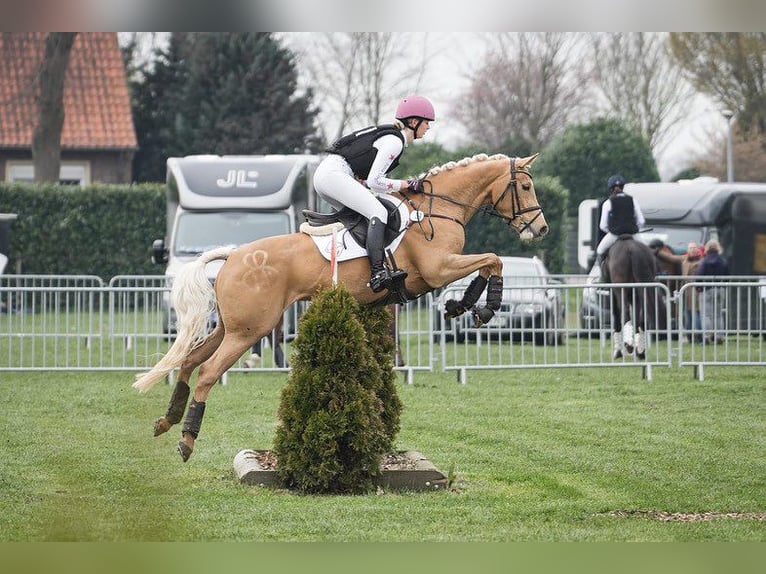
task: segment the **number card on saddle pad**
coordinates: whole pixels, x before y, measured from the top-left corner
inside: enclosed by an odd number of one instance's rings
[[[303,214],[308,219],[300,227],[300,231],[310,235],[322,256],[329,261],[331,259],[333,240],[333,231],[336,231],[336,261],[341,262],[367,256],[367,252],[364,246],[366,242],[367,220],[357,213],[346,208],[336,213],[330,214],[322,214],[304,210]],[[389,218],[386,231],[386,249],[394,252],[400,244],[407,228],[411,223],[422,220],[423,214],[419,211],[410,212],[406,204],[400,201],[395,204],[389,200],[380,199],[389,211]]]

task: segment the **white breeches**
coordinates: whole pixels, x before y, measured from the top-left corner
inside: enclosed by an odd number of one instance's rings
[[[377,199],[375,195],[355,178],[352,170],[343,157],[335,154],[330,154],[318,165],[313,178],[313,183],[317,193],[337,209],[341,209],[344,205],[369,219],[376,217],[386,224],[388,213],[386,209]]]
[[[617,240],[618,236],[610,232],[608,232],[602,239],[596,249],[597,254],[603,255]]]

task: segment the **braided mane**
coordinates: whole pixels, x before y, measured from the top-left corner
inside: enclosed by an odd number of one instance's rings
[[[476,162],[497,160],[502,159],[510,159],[505,154],[497,154],[490,156],[484,153],[480,153],[473,156],[464,158],[458,161],[451,161],[439,166],[432,167],[427,173],[420,174],[419,178],[421,179],[425,177],[435,175],[443,171],[451,170],[457,167],[463,167]]]

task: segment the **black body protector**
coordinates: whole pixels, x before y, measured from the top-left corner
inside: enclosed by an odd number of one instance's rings
[[[360,180],[364,180],[368,177],[370,169],[375,159],[378,150],[373,147],[373,143],[382,136],[391,134],[401,138],[404,147],[405,140],[401,131],[392,124],[385,124],[378,126],[371,126],[348,134],[335,141],[326,151],[344,157],[352,169],[355,176]],[[389,167],[386,173],[390,173],[398,166],[401,152]]]
[[[608,220],[608,228],[611,233],[618,236],[625,234],[634,234],[639,232],[635,218],[634,199],[629,195],[621,192],[615,194],[610,198],[611,204],[611,210]]]
[[[342,137],[333,143],[326,151],[343,157],[351,168],[355,177],[360,180],[365,180],[369,175],[370,169],[376,157],[378,151],[373,145],[378,138],[391,134],[397,136],[403,142],[402,151],[391,163],[386,171],[386,175],[398,166],[404,147],[405,139],[401,131],[392,124],[385,124],[378,126],[371,126],[351,133]],[[407,272],[398,269],[392,260],[393,270],[386,265],[384,248],[386,226],[378,217],[372,217],[368,225],[366,245],[371,268],[371,277],[369,285],[372,291],[377,293],[386,289],[390,290],[394,288],[406,300],[404,294],[404,281],[407,276]]]

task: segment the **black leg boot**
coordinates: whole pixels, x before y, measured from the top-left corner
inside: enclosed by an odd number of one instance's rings
[[[391,284],[391,277],[390,272],[386,267],[384,263],[384,244],[385,224],[376,217],[372,217],[369,222],[366,246],[371,268],[371,273],[370,286],[373,292],[379,292],[389,288]]]

